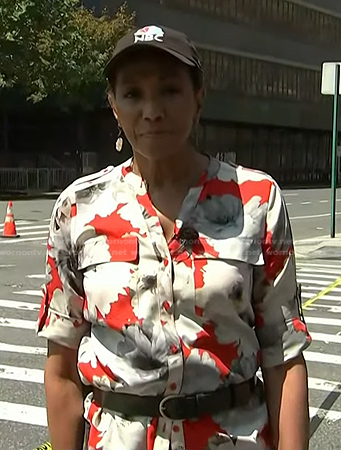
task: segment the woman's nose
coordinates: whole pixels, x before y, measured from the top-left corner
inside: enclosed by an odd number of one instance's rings
[[[146,100],[143,106],[143,119],[151,121],[157,121],[163,118],[164,118],[164,111],[161,102],[156,99],[151,99],[147,101]]]

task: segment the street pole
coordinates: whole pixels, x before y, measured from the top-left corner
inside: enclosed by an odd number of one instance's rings
[[[335,69],[335,85],[334,96],[333,119],[333,130],[332,147],[331,170],[331,238],[335,238],[335,230],[336,196],[337,174],[337,158],[338,136],[338,115],[339,97],[340,75],[340,64],[336,64]]]

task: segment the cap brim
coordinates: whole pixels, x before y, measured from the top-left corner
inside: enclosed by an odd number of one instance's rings
[[[163,47],[156,43],[152,42],[140,44],[137,45],[133,44],[120,52],[113,56],[105,67],[103,73],[105,76],[107,78],[121,58],[125,56],[131,52],[131,53],[139,51],[139,49],[144,48],[151,48],[168,53],[183,63],[191,67],[197,67],[199,71],[202,68],[190,59],[183,55],[176,52],[176,51]]]

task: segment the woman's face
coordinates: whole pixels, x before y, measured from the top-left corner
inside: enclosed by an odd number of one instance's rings
[[[109,95],[109,100],[119,124],[122,128],[134,151],[149,159],[155,160],[168,157],[188,147],[189,138],[194,124],[199,118],[203,97],[203,88],[196,92],[187,66],[166,53],[153,50],[147,50],[134,54],[131,58],[126,59],[116,74],[114,92]]]

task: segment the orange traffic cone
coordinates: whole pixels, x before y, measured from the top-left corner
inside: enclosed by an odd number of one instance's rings
[[[15,238],[20,236],[17,234],[16,227],[12,210],[13,205],[12,201],[9,201],[8,203],[6,216],[5,220],[3,233],[2,237],[9,238]]]

